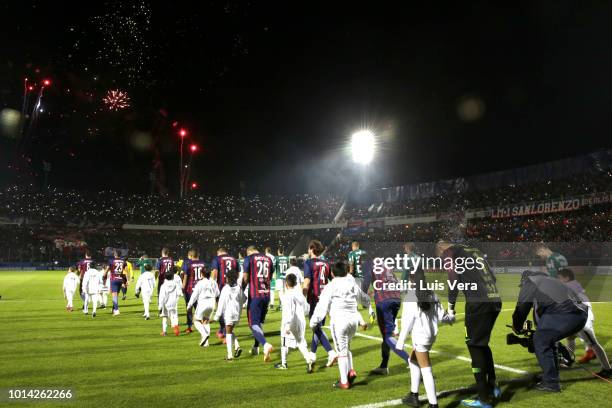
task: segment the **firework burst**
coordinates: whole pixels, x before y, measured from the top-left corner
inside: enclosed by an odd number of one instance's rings
[[[114,90],[109,90],[104,98],[102,99],[106,106],[108,110],[117,111],[128,108],[130,105],[130,100],[129,96],[126,92],[116,89]]]

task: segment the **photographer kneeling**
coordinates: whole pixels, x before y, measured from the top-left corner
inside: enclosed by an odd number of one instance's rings
[[[539,364],[543,371],[542,381],[535,385],[535,389],[542,391],[560,392],[558,360],[557,355],[557,342],[580,331],[585,325],[587,318],[587,308],[570,289],[558,280],[550,277],[546,274],[541,272],[524,271],[521,278],[519,298],[513,316],[513,331],[518,334],[523,333],[523,325],[533,305],[537,328],[533,337],[534,349]]]

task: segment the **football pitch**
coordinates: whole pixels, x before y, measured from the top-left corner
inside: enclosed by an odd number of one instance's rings
[[[325,368],[325,352],[319,347],[317,365],[313,374],[307,374],[305,363],[297,350],[292,350],[288,359],[289,370],[276,370],[273,365],[280,361],[279,346],[280,312],[270,312],[264,327],[268,341],[276,346],[271,363],[263,363],[263,357],[247,354],[253,340],[244,315],[236,330],[244,352],[240,358],[232,362],[224,361],[226,347],[213,337],[210,348],[199,348],[199,334],[160,337],[161,319],[153,317],[147,322],[142,317],[142,302],[134,297],[133,282],[128,289],[128,300],[120,301],[121,315],[113,318],[110,308],[99,310],[97,319],[82,314],[80,298],[75,294],[75,312],[67,312],[62,294],[63,271],[44,272],[9,271],[0,273],[0,321],[1,325],[0,372],[0,387],[6,396],[7,389],[72,389],[75,395],[71,401],[0,402],[0,406],[142,407],[163,406],[186,407],[199,406],[274,407],[278,406],[311,407],[396,406],[409,389],[409,373],[404,362],[392,353],[389,376],[372,376],[367,373],[380,364],[380,333],[377,326],[359,332],[351,345],[358,377],[354,387],[349,390],[333,390],[331,384],[338,379],[337,367]],[[503,393],[499,407],[552,407],[556,406],[589,407],[610,406],[612,384],[596,378],[586,370],[599,371],[597,360],[562,371],[563,393],[545,394],[529,390],[531,374],[540,372],[535,357],[519,345],[507,346],[505,340],[515,302],[505,301],[493,333],[491,344]],[[457,322],[452,326],[441,326],[432,359],[437,388],[443,394],[438,403],[443,407],[457,407],[460,399],[475,394],[465,388],[473,384],[468,352],[464,342],[463,314],[459,304]],[[594,305],[596,334],[608,353],[612,352],[612,303],[598,303]],[[498,276],[503,284],[514,285],[519,276]],[[185,305],[181,299],[180,317],[181,329],[185,328]],[[578,342],[577,357],[583,354],[583,345]],[[612,288],[599,285],[601,290],[608,291]],[[215,332],[219,323],[212,323]],[[156,309],[154,297],[151,310]]]

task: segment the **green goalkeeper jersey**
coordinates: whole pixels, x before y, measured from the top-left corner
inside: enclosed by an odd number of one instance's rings
[[[275,265],[276,279],[285,279],[285,273],[289,266],[289,257],[282,255],[280,255],[275,258]]]
[[[348,259],[349,265],[353,265],[353,274],[354,278],[363,278],[363,274],[360,260],[361,256],[365,254],[366,252],[360,249],[356,249],[358,250],[351,251],[348,256]]]
[[[554,252],[546,259],[546,266],[548,273],[551,277],[556,278],[559,270],[563,269],[568,267],[568,261],[564,256],[559,253]]]

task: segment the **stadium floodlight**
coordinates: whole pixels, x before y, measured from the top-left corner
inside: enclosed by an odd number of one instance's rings
[[[375,136],[373,132],[369,130],[365,129],[366,130],[361,130],[353,134],[351,144],[352,154],[354,162],[365,165],[369,164],[373,158],[375,146]]]

